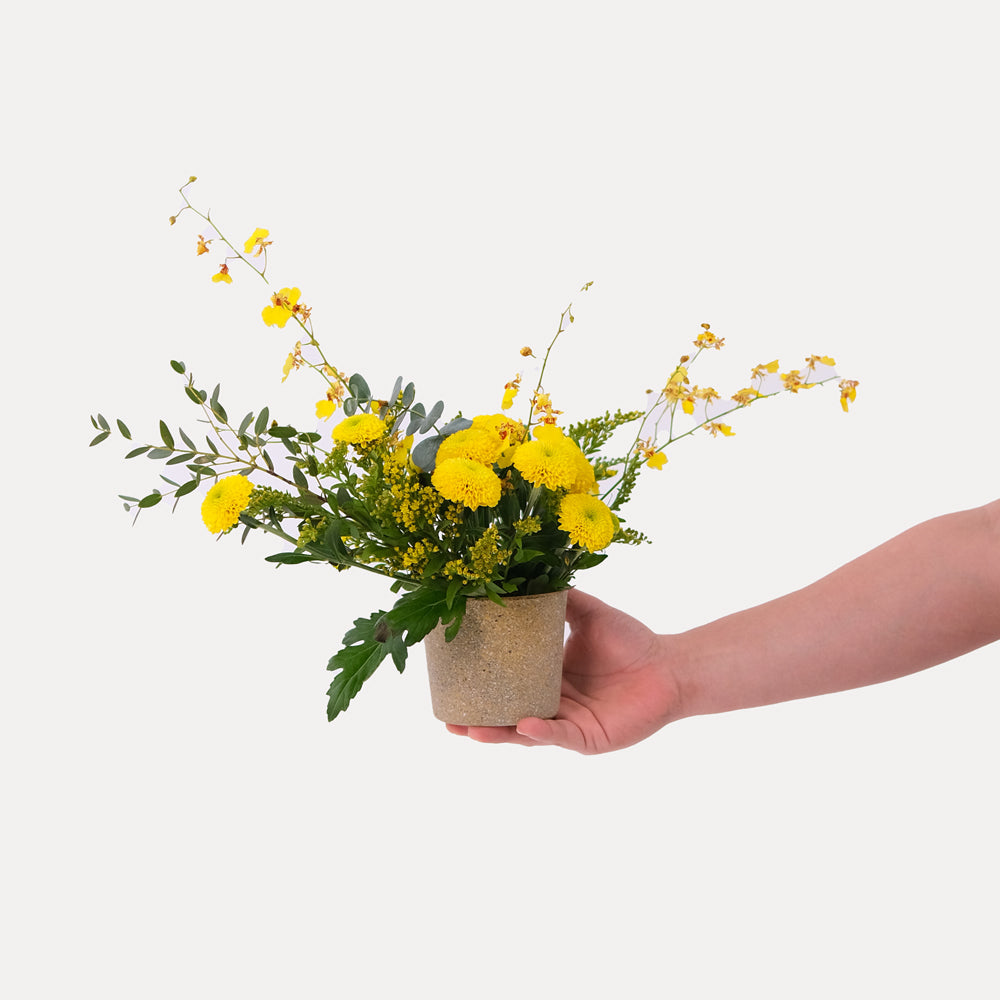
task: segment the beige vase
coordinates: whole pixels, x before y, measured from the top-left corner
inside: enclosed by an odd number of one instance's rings
[[[504,598],[504,608],[487,599],[469,599],[461,628],[452,642],[445,642],[443,626],[439,626],[424,639],[434,716],[442,721],[458,725],[489,726],[511,726],[526,717],[553,718],[558,711],[560,697],[567,590],[553,593]]]

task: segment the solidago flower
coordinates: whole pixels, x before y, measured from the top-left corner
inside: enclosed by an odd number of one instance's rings
[[[473,427],[455,432],[444,439],[437,452],[437,463],[451,458],[465,458],[490,467],[500,457],[504,444],[499,434],[485,427]]]
[[[262,318],[266,325],[282,328],[293,315],[301,310],[298,306],[298,301],[301,293],[300,288],[283,288],[271,297],[271,304],[262,309]]]
[[[571,544],[581,545],[592,552],[606,547],[612,540],[617,530],[617,520],[609,508],[598,498],[585,494],[570,494],[563,499],[559,509],[559,527],[568,533]]]
[[[244,248],[245,252],[249,254],[255,250],[254,256],[260,256],[264,251],[267,246],[271,245],[271,241],[265,241],[270,231],[262,228],[256,228],[249,238],[245,241]]]
[[[246,476],[234,475],[222,479],[209,489],[201,508],[202,518],[208,530],[214,534],[226,531],[238,524],[240,514],[248,505],[253,485]]]
[[[213,282],[230,284],[232,283],[232,279],[229,274],[228,264],[224,263],[220,267],[220,271],[213,275],[211,279]]]
[[[840,401],[844,412],[848,412],[848,403],[856,400],[856,389],[859,381],[844,379],[838,384],[841,391]]]
[[[332,434],[333,440],[349,444],[362,445],[370,444],[382,437],[386,430],[386,425],[378,416],[368,413],[349,416],[333,428]]]
[[[576,482],[579,470],[572,445],[560,432],[559,437],[553,436],[533,440],[519,446],[514,454],[512,463],[525,479],[535,485],[545,486],[550,489],[570,489]]]
[[[499,503],[501,492],[501,481],[492,469],[478,462],[464,458],[450,458],[436,464],[432,477],[432,485],[444,498],[472,509],[480,507],[494,507]]]

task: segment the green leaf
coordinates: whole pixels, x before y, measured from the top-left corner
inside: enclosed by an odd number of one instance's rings
[[[174,497],[182,497],[194,491],[200,483],[200,479],[196,478],[188,481],[181,485],[177,490]]]
[[[249,427],[254,417],[252,410],[243,419],[238,427],[237,434],[240,436],[244,435]]]
[[[166,462],[166,465],[185,464],[195,458],[195,453],[181,453],[173,457]]]
[[[353,416],[357,411],[357,402],[354,398],[348,397],[343,402],[343,407],[344,413],[348,416]]]
[[[163,481],[176,488],[180,485],[176,482],[161,474],[160,477]]]
[[[145,445],[134,449],[124,456],[127,459],[131,459],[147,452],[151,446]]]
[[[313,444],[319,441],[323,437],[319,433],[313,432],[304,432],[298,434],[298,440],[307,444]]]
[[[421,425],[419,429],[421,433],[425,433],[430,430],[441,416],[444,409],[444,402],[440,400],[434,404]]]
[[[219,455],[219,451],[217,447],[213,441],[210,437],[206,436],[206,440],[208,445],[210,449],[215,455]]]
[[[110,434],[110,430],[103,430],[92,439],[89,445],[91,447],[105,440]]]
[[[139,498],[131,497],[133,496],[118,495],[120,499],[136,503],[139,501]]]
[[[211,407],[213,413],[223,422],[228,422],[228,417],[226,411],[220,401],[215,401]]]
[[[178,373],[182,374],[185,372],[186,368],[185,364],[181,361],[171,360],[170,364],[173,370]]]
[[[273,472],[274,470],[274,465],[272,460],[266,450],[262,449],[261,453],[270,471]]]
[[[268,425],[269,413],[268,407],[265,406],[258,415],[254,427],[254,431],[255,435],[260,436],[264,431]]]
[[[161,459],[170,457],[173,453],[173,451],[169,449],[156,448],[148,451],[148,457],[151,459]]]
[[[349,377],[348,383],[352,396],[356,398],[360,402],[368,402],[372,397],[370,389],[365,379],[359,374],[356,373]]]
[[[190,385],[184,385],[185,392],[194,403],[201,405],[204,401],[203,396]]]
[[[154,506],[160,502],[163,498],[159,492],[153,492],[140,500],[138,504],[139,508],[146,508]]]
[[[415,397],[415,386],[413,382],[408,383],[403,391],[402,400],[403,409],[409,408],[413,402]]]
[[[326,561],[319,557],[301,552],[281,552],[265,557],[265,561],[272,562],[278,564],[296,564],[311,561]]]
[[[131,440],[131,434],[128,428],[121,419],[117,419],[117,424],[119,431],[125,439]]]
[[[304,474],[298,466],[293,466],[292,471],[293,481],[299,486],[304,489],[308,488],[308,482]]]
[[[169,449],[174,449],[174,440],[170,431],[164,421],[159,421],[159,428],[162,440]]]
[[[180,436],[186,445],[192,452],[196,452],[199,450],[197,445],[193,441],[184,431],[183,428],[178,428]]]
[[[97,419],[100,425],[101,429],[110,431],[110,427],[105,417],[98,412]]]
[[[294,427],[288,426],[275,426],[270,428],[269,433],[271,436],[279,438],[287,438],[294,437],[298,432]]]

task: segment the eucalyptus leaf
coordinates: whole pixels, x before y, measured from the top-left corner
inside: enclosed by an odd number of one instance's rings
[[[178,428],[179,434],[187,447],[193,452],[197,452],[199,449],[192,439],[188,436],[182,428]]]
[[[411,458],[413,463],[423,470],[428,472],[433,470],[438,449],[444,439],[439,435],[432,435],[418,442],[411,451]]]
[[[138,504],[139,508],[146,508],[154,506],[160,502],[163,498],[159,492],[153,492],[140,500]]]
[[[199,393],[199,391],[195,389],[190,385],[185,385],[184,387],[186,395],[195,403],[201,405],[204,401],[203,395]]]
[[[408,383],[403,391],[402,402],[404,409],[409,408],[415,399],[415,386],[413,382]]]
[[[170,431],[165,422],[161,420],[159,423],[159,428],[162,440],[169,449],[174,449],[174,440]]]
[[[98,413],[97,416],[98,423],[100,424],[101,429],[110,431],[110,427],[106,419],[102,414]]]
[[[370,389],[365,379],[359,374],[356,373],[349,377],[348,383],[352,396],[356,398],[359,402],[368,402],[372,397]]]
[[[269,409],[265,406],[259,413],[254,425],[254,431],[255,435],[260,436],[265,430],[268,424],[269,416]]]
[[[170,364],[173,370],[178,373],[182,374],[185,372],[186,368],[185,364],[181,361],[171,360]]]
[[[145,453],[150,449],[150,445],[145,445],[134,449],[126,454],[125,458],[130,459],[138,456]]]
[[[354,398],[348,397],[343,401],[343,410],[347,416],[354,416],[357,410],[357,403]]]
[[[457,417],[441,428],[439,432],[442,437],[446,437],[459,431],[468,429],[473,426],[473,422],[467,418],[461,417]]]
[[[119,431],[125,439],[131,440],[131,434],[129,429],[121,419],[117,419],[117,424]]]
[[[423,433],[429,431],[441,416],[444,409],[444,405],[443,401],[439,400],[432,407],[420,427],[420,432]]]
[[[148,452],[148,458],[156,460],[167,458],[173,455],[173,451],[171,449],[155,448]]]
[[[254,418],[253,412],[251,410],[243,419],[238,427],[237,434],[240,436],[244,435],[249,427]]]
[[[110,430],[103,430],[92,439],[89,445],[91,447],[105,440],[110,434]]]
[[[175,496],[179,498],[192,492],[197,488],[200,483],[200,479],[192,479],[181,485],[176,491]]]

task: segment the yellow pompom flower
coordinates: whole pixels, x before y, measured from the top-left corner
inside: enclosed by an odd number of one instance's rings
[[[349,416],[334,427],[332,433],[333,440],[349,444],[362,445],[370,444],[382,437],[386,430],[386,425],[378,416],[368,413]]]
[[[499,503],[501,492],[501,481],[492,469],[478,462],[464,458],[450,458],[442,462],[438,462],[432,475],[432,485],[446,499],[463,505],[474,510],[480,506],[493,507]]]
[[[576,481],[579,473],[578,456],[573,451],[579,452],[574,443],[565,437],[561,431],[557,434],[546,433],[541,437],[525,443],[518,447],[513,456],[513,465],[528,482],[552,489],[571,489]],[[544,429],[538,427],[536,434]]]
[[[445,461],[450,458],[465,458],[490,467],[499,457],[503,448],[503,442],[500,436],[486,427],[474,427],[458,431],[445,438],[437,451],[437,462]]]
[[[254,487],[247,477],[239,475],[233,475],[216,482],[206,495],[201,508],[202,519],[210,532],[214,534],[228,530],[238,523],[240,514],[248,505],[250,496]]]
[[[571,544],[580,545],[592,552],[606,547],[612,540],[617,530],[617,520],[611,510],[599,498],[586,494],[570,494],[563,499],[559,511],[559,527],[568,533]]]

